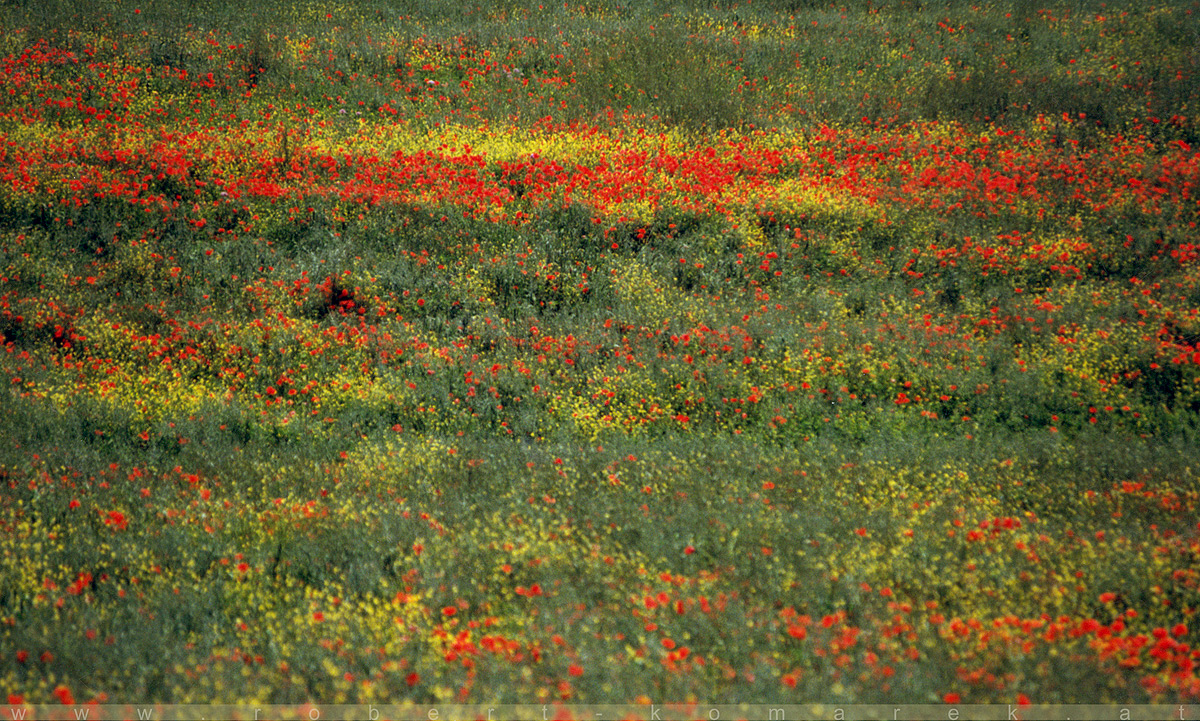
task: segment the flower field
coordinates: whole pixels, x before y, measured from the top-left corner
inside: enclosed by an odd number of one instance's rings
[[[0,46],[0,681],[7,703],[582,702],[1200,703],[1200,2],[940,3],[690,2],[294,3],[248,13],[213,2],[8,3]]]

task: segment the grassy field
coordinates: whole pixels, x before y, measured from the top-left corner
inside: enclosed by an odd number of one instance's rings
[[[265,3],[255,12],[202,1],[7,2],[0,31],[0,681],[9,704],[96,702],[801,702],[1200,702],[1200,109],[1200,2],[928,3],[721,2]]]

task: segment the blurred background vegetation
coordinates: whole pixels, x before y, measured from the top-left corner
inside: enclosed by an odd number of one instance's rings
[[[5,0],[6,24],[21,31],[6,41],[9,49],[43,34],[58,43],[86,44],[99,36],[142,39],[143,49],[162,64],[200,74],[213,69],[200,38],[210,36],[237,48],[248,82],[277,95],[376,108],[395,99],[417,59],[434,60],[442,83],[487,76],[531,81],[515,93],[511,87],[476,88],[468,100],[440,112],[493,120],[573,120],[593,123],[623,110],[690,127],[776,126],[861,121],[905,122],[922,119],[997,120],[1015,126],[1057,116],[1086,117],[1092,127],[1120,130],[1142,125],[1152,132],[1191,141],[1197,138],[1198,86],[1194,76],[1200,56],[1200,6],[1194,2],[1155,4],[1085,0],[1041,3],[1016,0],[959,4],[918,1],[829,3],[806,0],[752,0],[745,2],[622,1],[532,2],[445,3],[432,0],[260,4],[249,8],[213,0],[89,2],[78,0]]]

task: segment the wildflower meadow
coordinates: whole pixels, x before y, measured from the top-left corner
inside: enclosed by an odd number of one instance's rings
[[[1093,1],[543,0],[224,3],[219,0],[6,0],[0,26],[0,703],[20,704],[393,702],[648,703],[652,701],[986,703],[1200,703],[1200,2]]]

